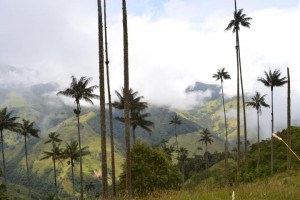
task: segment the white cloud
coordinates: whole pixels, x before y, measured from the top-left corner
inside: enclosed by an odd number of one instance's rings
[[[155,104],[184,108],[199,105],[200,97],[206,94],[188,95],[184,92],[186,87],[197,81],[220,84],[210,77],[221,67],[226,67],[233,79],[224,82],[224,91],[228,97],[236,94],[236,81],[235,36],[230,32],[223,32],[232,16],[233,2],[229,3],[222,0],[203,1],[195,0],[169,0],[160,5],[158,1],[147,8],[151,1],[144,1],[134,6],[137,0],[128,0],[129,28],[130,82],[131,87],[145,97],[145,100]],[[0,23],[2,30],[0,40],[0,63],[31,67],[38,71],[34,78],[39,79],[43,82],[50,81],[60,82],[64,86],[68,86],[72,73],[76,76],[94,76],[94,84],[98,84],[97,14],[96,2],[86,1],[29,1],[4,0],[0,10]],[[269,0],[262,2],[258,0],[251,1],[241,0],[238,7],[244,7],[247,14],[253,18],[252,25],[250,30],[243,28],[240,35],[242,61],[245,90],[246,94],[252,95],[257,90],[269,96],[269,89],[255,80],[263,75],[264,70],[280,68],[285,76],[286,67],[290,67],[294,99],[299,96],[300,86],[295,78],[300,74],[299,68],[300,58],[298,54],[300,29],[297,25],[300,19],[300,11],[299,1],[293,0],[284,1],[274,0]],[[111,85],[112,90],[119,90],[123,83],[123,61],[121,5],[112,1],[108,6],[108,21]],[[277,106],[285,102],[285,95],[279,95],[283,98],[276,101]],[[298,102],[293,100],[293,107],[299,108]],[[277,112],[284,111],[284,107],[279,107]],[[157,8],[156,13],[151,12]]]

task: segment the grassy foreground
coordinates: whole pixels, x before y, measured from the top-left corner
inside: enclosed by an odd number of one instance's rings
[[[232,196],[233,190],[235,194],[234,197],[235,200],[300,200],[300,172],[292,172],[290,173],[283,173],[276,175],[273,177],[258,181],[254,183],[241,184],[237,186],[234,186],[226,188],[218,188],[211,186],[199,186],[191,190],[185,190],[165,192],[158,194],[154,194],[148,197],[142,198],[137,198],[135,199],[152,200],[205,200],[220,200],[233,199]]]

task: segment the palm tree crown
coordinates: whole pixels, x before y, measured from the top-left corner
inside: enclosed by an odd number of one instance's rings
[[[93,94],[93,91],[99,87],[96,85],[95,85],[88,87],[88,84],[91,82],[92,78],[82,77],[78,80],[73,76],[71,76],[72,81],[71,82],[70,87],[63,91],[60,91],[56,94],[58,95],[62,95],[70,97],[76,100],[75,101],[75,102],[78,107],[78,108],[79,114],[81,109],[80,106],[80,100],[83,100],[91,104],[93,104],[93,103],[91,99],[95,98],[99,98],[99,95]]]
[[[278,69],[277,69],[272,72],[270,68],[269,71],[269,72],[264,71],[265,75],[265,78],[258,78],[258,81],[262,82],[266,87],[271,87],[271,90],[272,92],[274,87],[278,87],[282,86],[287,83],[287,78],[285,77],[280,78],[281,74],[280,70]]]
[[[253,101],[247,102],[246,101],[246,105],[256,109],[257,111],[257,112],[261,113],[261,107],[270,107],[265,101],[265,97],[266,95],[261,96],[261,94],[260,93],[256,91],[255,97],[254,95],[251,99]]]
[[[7,107],[6,107],[0,110],[0,130],[3,131],[5,129],[12,131],[16,131],[18,129],[19,125],[19,123],[15,122],[18,118],[19,117],[16,117],[12,116],[13,112],[14,111],[7,112]]]
[[[231,77],[228,72],[229,71],[225,71],[225,68],[220,68],[216,74],[212,74],[214,75],[211,77],[216,78],[217,82],[218,80],[222,80],[221,81],[223,84],[223,80],[230,79],[231,79]]]
[[[240,25],[244,26],[245,27],[250,28],[251,23],[249,21],[253,19],[250,17],[246,17],[246,14],[243,14],[243,9],[241,9],[236,12],[234,12],[234,19],[232,19],[228,25],[225,30],[226,31],[233,29],[233,33],[235,33],[235,32],[240,30]]]
[[[49,138],[44,144],[52,143],[52,144],[61,142],[62,140],[58,137],[61,135],[55,132],[51,132],[48,136]]]
[[[169,123],[170,124],[174,124],[176,126],[177,125],[179,125],[183,122],[182,121],[175,113],[174,117],[173,115]]]
[[[212,137],[213,137],[209,130],[207,128],[205,129],[201,132],[201,139],[200,137],[199,142],[201,142],[207,144],[209,143],[210,145],[213,141]]]
[[[146,110],[144,109],[148,108],[148,106],[147,102],[142,102],[141,99],[145,98],[142,96],[138,96],[138,91],[135,91],[135,93],[131,87],[129,90],[129,92],[130,112]],[[117,91],[115,91],[115,93],[117,96],[119,100],[112,103],[113,107],[117,109],[124,109],[124,101],[125,103],[124,96],[124,88],[122,88],[120,93]]]
[[[24,120],[22,120],[23,122],[20,126],[18,130],[18,133],[25,137],[29,138],[31,136],[38,138],[39,138],[38,132],[39,134],[40,130],[34,127],[34,122],[30,122],[29,120],[22,119]]]

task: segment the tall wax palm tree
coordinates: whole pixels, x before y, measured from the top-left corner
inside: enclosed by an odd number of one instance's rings
[[[250,17],[246,17],[245,13],[244,15],[243,13],[243,9],[241,9],[237,11],[236,0],[235,1],[235,6],[234,19],[230,21],[230,22],[225,30],[226,31],[231,30],[232,28],[233,33],[236,33],[236,43],[237,75],[237,139],[238,144],[237,163],[237,168],[239,171],[240,159],[240,109],[240,97],[239,82],[241,81],[242,96],[243,104],[244,125],[245,144],[247,144],[247,135],[246,116],[245,103],[244,94],[243,83],[242,74],[241,59],[240,52],[240,48],[239,35],[240,25],[245,27],[250,28],[250,24],[251,25],[249,21],[253,19]],[[246,164],[247,145],[243,145],[245,146],[245,162]]]
[[[291,114],[291,103],[290,86],[290,77],[289,68],[287,68],[287,79],[288,83],[287,94],[287,140],[288,146],[291,146]],[[291,155],[289,149],[287,149],[287,171],[289,171],[291,167]]]
[[[127,11],[126,0],[122,0],[122,4],[123,30],[123,41],[124,63],[124,106],[125,128],[125,132],[126,154],[126,190],[128,199],[132,199],[131,178],[131,164],[130,143],[130,111],[129,90],[129,66],[128,45],[128,34],[127,15]]]
[[[273,132],[274,134],[274,119],[273,100],[273,91],[274,87],[278,87],[282,86],[287,83],[286,77],[281,77],[281,73],[279,69],[277,69],[272,72],[270,68],[269,71],[269,72],[264,71],[265,77],[266,78],[258,78],[258,81],[262,82],[266,87],[270,87],[271,89],[271,120],[272,124],[271,129],[271,175],[273,175],[274,163],[274,141],[272,135]]]
[[[38,132],[39,134],[40,130],[36,128],[35,127],[34,122],[31,122],[28,120],[23,119],[22,122],[19,127],[18,132],[20,135],[24,136],[25,146],[25,156],[26,162],[27,180],[29,193],[28,194],[30,200],[31,198],[31,186],[29,170],[28,163],[27,145],[27,138],[30,138],[30,136],[37,138],[39,138]]]
[[[154,123],[153,122],[146,119],[146,118],[150,116],[150,113],[145,113],[141,114],[140,112],[133,112],[132,114],[131,112],[130,124],[131,122],[132,131],[133,141],[135,145],[136,138],[135,131],[137,127],[139,127],[144,130],[150,133],[152,132],[152,128],[154,125]],[[124,117],[116,117],[117,120],[123,122],[124,124],[125,120]]]
[[[224,113],[225,127],[225,135],[226,139],[225,144],[225,175],[228,182],[228,135],[227,122],[225,106],[224,96],[223,87],[223,81],[227,79],[231,79],[231,77],[225,69],[226,68],[222,68],[217,70],[219,71],[215,74],[213,74],[213,78],[216,78],[217,82],[219,80],[221,81],[222,97],[223,109]]]
[[[260,139],[260,132],[259,115],[262,113],[261,110],[262,107],[270,107],[265,101],[265,97],[266,95],[261,96],[261,95],[257,90],[255,96],[252,97],[250,102],[246,102],[247,107],[248,106],[250,106],[255,109],[256,109],[257,113],[257,139],[258,151],[257,168],[258,170],[260,159],[260,145],[259,147]]]
[[[57,189],[56,172],[56,165],[55,161],[61,154],[62,149],[60,149],[58,144],[62,141],[59,137],[61,135],[55,132],[50,132],[48,136],[49,138],[44,144],[52,143],[52,152],[44,152],[45,155],[41,160],[47,159],[51,157],[53,161],[54,173],[54,183],[55,187],[56,195],[58,195],[57,193]]]
[[[54,181],[55,190],[56,198],[58,195],[57,181],[56,178],[57,180],[56,171],[56,160],[59,159],[62,154],[62,149],[58,146],[60,146],[60,142],[58,145],[56,142],[53,142],[52,145],[52,149],[49,151],[43,151],[44,156],[39,160],[43,160],[51,158],[53,162]]]
[[[148,106],[147,102],[142,102],[141,99],[145,97],[141,96],[138,96],[138,92],[136,90],[134,93],[133,89],[130,88],[129,91],[129,100],[130,120],[130,124],[132,128],[134,142],[135,140],[135,129],[138,127],[134,124],[141,122],[140,117],[142,115],[143,118],[145,118],[149,116],[149,114],[141,114],[140,113],[147,108],[148,108]],[[112,106],[117,109],[124,109],[124,88],[122,88],[120,94],[118,91],[114,91],[117,96],[119,100],[112,103]],[[124,123],[125,122],[125,118],[123,117],[116,117],[117,120],[122,122]],[[148,126],[152,125],[151,124],[150,125],[147,121]]]
[[[73,195],[75,198],[75,189],[74,174],[74,170],[75,160],[76,162],[80,161],[80,156],[85,156],[89,154],[91,154],[90,153],[87,146],[82,148],[81,147],[81,151],[79,150],[79,146],[77,141],[73,140],[71,140],[70,143],[65,142],[65,148],[62,153],[61,157],[62,159],[66,159],[68,160],[67,164],[70,165],[71,165],[72,186],[73,186]]]
[[[99,74],[100,96],[100,114],[101,136],[101,158],[102,180],[102,189],[103,197],[104,199],[108,198],[108,181],[107,162],[106,142],[106,138],[105,107],[105,87],[104,66],[104,58],[103,37],[103,28],[102,15],[102,11],[101,0],[98,0],[98,24],[99,56]]]
[[[112,196],[115,197],[116,195],[116,190],[115,165],[114,146],[114,136],[113,127],[112,108],[111,94],[110,87],[110,81],[109,68],[108,49],[107,27],[106,7],[106,0],[104,0],[104,26],[105,46],[105,60],[106,68],[107,82],[107,86],[109,110],[109,121],[110,131],[111,151],[111,164],[112,170],[111,174],[112,182]]]
[[[174,124],[174,134],[175,134],[177,153],[179,150],[177,136],[177,131],[176,129],[178,124],[179,126],[182,122],[182,121],[177,115],[176,113],[174,116],[173,115],[169,123],[170,124]]]
[[[179,164],[178,162],[179,166],[181,165],[182,174],[183,180],[183,184],[185,181],[185,162],[188,158],[188,150],[186,148],[182,147],[180,147],[178,151],[178,158],[177,158],[179,162]]]
[[[11,115],[13,115],[13,111],[8,112],[7,109],[7,107],[6,107],[0,110],[0,126],[1,140],[2,156],[3,168],[4,184],[6,188],[5,193],[6,191],[6,196],[8,196],[7,191],[7,181],[6,166],[4,148],[4,144],[3,131],[5,130],[9,130],[15,132],[16,132],[20,124],[15,121],[19,118]]]
[[[206,160],[206,169],[208,169],[208,149],[207,151],[208,142],[210,144],[215,141],[213,140],[212,136],[213,137],[209,130],[207,128],[203,130],[200,134],[201,134],[201,139],[200,137],[199,142],[201,142],[205,144],[205,148]]]
[[[99,87],[95,85],[88,87],[88,86],[91,81],[91,78],[83,77],[82,76],[79,80],[73,76],[71,76],[72,81],[71,82],[70,87],[63,91],[58,92],[57,95],[62,95],[73,98],[76,105],[76,107],[73,111],[76,116],[77,120],[78,138],[79,149],[81,149],[80,125],[80,118],[81,108],[80,101],[83,100],[91,104],[93,104],[92,99],[95,98],[99,98],[99,96],[93,93],[94,90],[98,88]],[[80,154],[80,189],[81,199],[83,199],[83,184],[82,163],[82,157]]]

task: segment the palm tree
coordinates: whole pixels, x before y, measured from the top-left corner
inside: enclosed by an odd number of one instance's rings
[[[133,90],[131,87],[129,90],[129,105],[130,103],[129,107],[130,113],[136,112],[138,111],[142,111],[148,108],[148,106],[147,102],[142,102],[141,100],[145,97],[141,96],[138,96],[138,91],[133,91]],[[115,91],[115,93],[117,96],[118,97],[118,101],[114,101],[112,104],[113,107],[117,109],[124,109],[124,104],[125,100],[124,95],[124,88],[122,88],[121,91],[121,93],[117,91]]]
[[[259,92],[256,91],[256,92],[255,96],[252,97],[250,102],[246,102],[247,107],[248,106],[250,106],[255,109],[256,109],[257,113],[257,137],[258,153],[257,168],[258,170],[260,159],[260,145],[259,147],[260,139],[260,131],[259,120],[259,116],[261,113],[261,107],[270,107],[265,101],[265,97],[266,95],[261,96]]]
[[[13,112],[14,111],[8,112],[7,111],[7,107],[6,107],[0,110],[0,125],[1,141],[2,153],[3,171],[4,181],[4,185],[6,188],[5,193],[6,191],[6,196],[8,196],[7,191],[7,181],[6,166],[4,148],[4,143],[3,132],[4,130],[8,130],[16,132],[20,124],[16,122],[15,122],[18,118],[19,117],[12,116]]]
[[[66,159],[68,160],[67,164],[70,165],[71,165],[72,186],[73,186],[73,195],[75,198],[75,191],[74,184],[75,186],[74,179],[74,167],[75,161],[80,161],[80,157],[88,155],[90,153],[87,146],[82,148],[81,147],[81,151],[79,150],[80,148],[78,146],[78,142],[74,140],[71,140],[70,143],[65,142],[67,143],[65,145],[65,149],[64,149],[61,157],[62,159]]]
[[[288,83],[287,94],[288,98],[287,96],[287,140],[288,146],[291,146],[292,142],[291,141],[291,103],[290,86],[290,77],[289,68],[287,68],[287,79]],[[287,151],[287,171],[289,171],[291,167],[291,155],[289,149]]]
[[[61,144],[58,144],[55,142],[52,143],[52,147],[51,151],[43,151],[44,157],[43,157],[39,160],[43,160],[51,158],[53,162],[54,177],[55,193],[57,197],[58,194],[57,186],[56,173],[56,160],[59,159],[62,154],[62,149],[58,146]]]
[[[188,150],[186,148],[182,147],[180,147],[180,149],[178,151],[178,158],[177,158],[179,162],[178,164],[181,165],[182,174],[183,180],[183,184],[185,181],[185,162],[188,158]]]
[[[25,146],[25,153],[27,176],[27,180],[29,192],[28,195],[30,200],[31,198],[31,187],[29,171],[28,162],[27,145],[27,138],[30,138],[30,136],[37,138],[39,138],[38,132],[39,134],[40,130],[36,128],[35,127],[34,122],[31,122],[28,120],[23,119],[22,122],[19,127],[18,132],[20,135],[24,136]]]
[[[59,145],[56,145],[57,143],[60,144],[60,143],[62,140],[58,137],[61,135],[55,132],[50,132],[48,136],[49,138],[44,144],[52,143],[52,152],[46,152],[44,151],[45,156],[40,160],[42,160],[50,158],[52,158],[54,167],[54,182],[56,194],[57,196],[57,189],[56,172],[56,165],[55,160],[61,155],[62,149],[59,148]]]
[[[112,196],[115,197],[116,195],[116,189],[115,166],[114,147],[114,137],[113,126],[112,109],[112,105],[110,87],[110,83],[109,68],[108,49],[107,29],[106,7],[106,0],[104,0],[104,23],[105,47],[105,60],[106,68],[107,82],[107,86],[109,106],[109,117],[110,125],[109,123],[110,128],[110,132],[111,150],[111,164],[112,170],[111,174],[112,182]]]
[[[278,87],[282,86],[287,83],[286,77],[280,77],[281,75],[281,73],[279,69],[277,69],[272,72],[270,68],[269,71],[269,72],[264,71],[265,77],[266,78],[258,78],[258,81],[262,82],[266,87],[270,87],[271,89],[271,120],[272,124],[271,133],[271,175],[273,175],[274,149],[274,143],[272,135],[273,132],[274,134],[274,119],[273,100],[273,91],[274,87]]]
[[[176,142],[177,153],[179,151],[178,144],[177,136],[177,132],[176,128],[178,124],[179,126],[182,122],[182,121],[177,115],[176,113],[174,116],[173,115],[169,123],[170,124],[174,124],[174,131]]]
[[[95,98],[99,98],[99,96],[93,93],[94,90],[98,88],[99,87],[95,85],[88,87],[88,85],[92,78],[82,77],[78,80],[73,76],[71,76],[72,81],[71,82],[70,87],[63,91],[58,92],[57,95],[63,95],[75,99],[76,108],[73,110],[75,115],[76,115],[77,120],[78,138],[79,149],[81,149],[80,125],[80,118],[81,108],[80,101],[83,100],[91,104],[93,104],[92,100],[91,99]],[[83,184],[82,163],[82,157],[80,154],[80,189],[81,199],[83,199]]]
[[[144,130],[145,130],[149,133],[153,132],[151,128],[155,125],[154,124],[153,122],[146,119],[146,118],[150,116],[150,113],[145,113],[141,114],[140,112],[133,112],[132,114],[131,112],[130,124],[131,122],[132,131],[133,141],[135,145],[136,138],[135,131],[138,126]],[[124,117],[116,117],[117,120],[124,123],[125,121]]]
[[[226,139],[225,144],[225,175],[228,182],[228,137],[227,122],[225,106],[224,98],[223,85],[223,81],[227,79],[231,79],[231,77],[225,69],[226,68],[220,68],[216,74],[213,74],[213,78],[216,78],[217,82],[219,80],[221,80],[222,98],[224,114],[225,124],[225,135]]]
[[[123,28],[123,41],[124,61],[124,106],[125,126],[125,133],[126,153],[126,188],[127,196],[129,200],[132,198],[131,181],[131,165],[130,144],[130,111],[129,90],[129,66],[128,45],[128,34],[127,17],[127,13],[126,0],[122,0],[122,4]]]
[[[230,22],[225,30],[226,31],[231,30],[232,28],[233,33],[236,33],[236,47],[237,67],[237,139],[238,144],[237,163],[237,168],[239,171],[240,159],[240,109],[240,104],[239,83],[240,79],[241,81],[242,96],[243,104],[244,123],[244,127],[245,143],[246,145],[247,144],[247,135],[246,116],[244,93],[243,85],[242,72],[241,61],[240,50],[239,35],[240,25],[245,27],[250,28],[250,24],[251,25],[249,21],[253,19],[250,17],[246,17],[245,13],[244,15],[243,13],[243,9],[241,9],[237,11],[236,0],[235,2],[235,6],[234,19],[230,21]],[[245,162],[246,164],[247,145],[246,146],[245,144]]]
[[[132,128],[133,140],[135,144],[135,129],[139,126],[143,129],[150,133],[151,131],[150,127],[154,125],[153,124],[152,122],[145,119],[145,118],[150,116],[150,114],[148,113],[141,114],[141,110],[142,111],[149,107],[148,106],[147,102],[142,102],[141,99],[145,97],[141,96],[138,96],[138,92],[136,91],[135,92],[130,87],[129,94],[129,100],[130,104],[129,108],[130,112],[130,124]],[[124,98],[122,94],[124,94],[124,88],[122,88],[120,94],[118,91],[114,91],[117,96],[119,100],[112,103],[112,106],[117,109],[124,109]],[[124,123],[125,123],[125,118],[123,117],[116,117],[115,119]]]
[[[213,137],[209,130],[207,128],[203,130],[200,134],[201,134],[201,138],[199,139],[199,143],[200,142],[204,143],[206,148],[205,152],[206,156],[206,169],[208,169],[208,152],[207,148],[208,142],[210,145],[213,141],[214,142],[212,137]]]
[[[98,30],[99,52],[99,70],[100,100],[100,113],[101,135],[101,158],[102,180],[102,189],[103,197],[105,200],[108,196],[108,185],[107,162],[106,141],[106,133],[105,112],[105,87],[104,66],[104,58],[103,37],[103,28],[102,15],[102,11],[101,0],[98,0]]]

